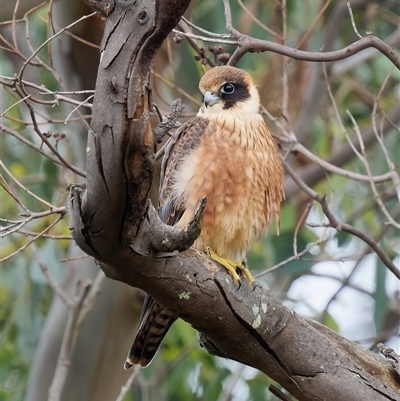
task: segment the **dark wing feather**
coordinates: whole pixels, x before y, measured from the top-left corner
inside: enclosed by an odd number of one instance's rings
[[[184,124],[178,129],[170,139],[167,144],[161,168],[159,206],[159,215],[162,221],[169,225],[174,225],[179,221],[185,210],[183,200],[181,199],[174,199],[173,193],[174,173],[182,160],[190,151],[198,146],[202,135],[208,125],[208,121],[199,117],[195,117]],[[128,354],[124,367],[127,369],[136,364],[145,367],[152,361],[164,337],[177,318],[175,315],[155,302],[153,298],[148,295],[146,295],[142,311],[138,332]]]
[[[208,125],[208,121],[199,117],[194,117],[179,128],[170,139],[166,146],[165,154],[161,166],[159,201],[159,215],[162,221],[169,225],[175,225],[180,219],[185,211],[184,207],[183,200],[179,199],[174,199],[173,194],[174,174],[183,158],[193,149],[199,145],[201,137]]]

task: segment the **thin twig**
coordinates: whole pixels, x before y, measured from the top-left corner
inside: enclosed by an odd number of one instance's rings
[[[156,72],[153,70],[152,69],[152,74],[159,79],[168,85],[175,90],[180,94],[185,97],[191,101],[197,106],[200,108],[201,107],[201,103],[196,99],[180,88],[174,84],[170,82],[161,75]]]
[[[243,0],[237,0],[238,3],[251,19],[258,25],[263,29],[270,34],[275,37],[276,40],[281,42],[283,40],[282,36],[277,33],[268,27],[259,20],[254,15],[245,5],[242,1]]]
[[[45,233],[55,226],[64,216],[63,215],[63,214],[60,216],[55,220],[51,224],[25,244],[23,245],[14,252],[9,255],[5,256],[4,258],[0,259],[0,263],[2,263],[9,259],[10,259],[14,256],[23,251],[30,245],[33,243]],[[29,222],[29,219],[25,220]],[[57,212],[52,212],[55,213]]]
[[[39,233],[29,241],[25,244],[12,253],[1,259],[0,258],[0,263],[2,263],[10,259],[14,256],[23,251],[30,245],[48,231],[60,221],[63,217],[63,215],[61,215],[52,223],[41,232]]]
[[[100,293],[106,277],[101,269],[97,275],[91,287],[90,292],[86,298],[79,317],[77,325],[80,326],[86,317],[93,308],[95,304],[95,300]]]
[[[352,10],[351,5],[349,0],[347,0],[347,5],[351,21],[353,29],[356,35],[361,39],[362,37],[358,31],[356,26]]]
[[[313,22],[310,27],[307,31],[301,38],[298,42],[296,46],[297,50],[298,49],[303,45],[303,43],[307,41],[309,37],[313,30],[320,20],[322,16],[330,4],[332,0],[327,0],[324,5],[321,9]]]
[[[86,172],[83,171],[67,162],[64,158],[58,151],[48,140],[43,134],[40,130],[36,120],[35,112],[32,105],[31,104],[28,100],[25,100],[24,102],[28,108],[33,124],[34,130],[39,136],[41,139],[61,162],[63,165],[82,177],[86,177]]]
[[[333,301],[335,300],[343,289],[348,288],[348,283],[349,285],[350,280],[356,272],[361,263],[361,262],[368,253],[368,250],[363,252],[363,253],[356,263],[351,272],[347,276],[344,280],[342,280],[341,284],[337,291],[333,294],[325,305],[324,309],[321,315],[321,318],[317,320],[323,323],[324,323],[327,316],[328,310]]]
[[[180,31],[173,28],[172,32],[194,39],[200,40],[204,42],[215,43],[229,45],[237,45],[240,43],[236,40],[228,40],[219,38],[209,37],[202,36],[187,32]]]
[[[318,194],[304,183],[289,165],[286,161],[282,159],[282,162],[287,172],[300,188],[309,196],[320,204],[325,215],[328,219],[332,227],[339,231],[345,231],[359,238],[363,241],[374,251],[389,270],[400,280],[400,271],[389,258],[378,244],[364,233],[345,223],[341,222],[333,215],[328,206],[324,195]]]
[[[371,117],[373,130],[375,137],[378,141],[384,154],[389,168],[391,173],[393,182],[395,187],[398,198],[400,201],[400,178],[398,173],[395,168],[394,164],[389,155],[387,148],[384,143],[382,137],[378,132],[376,124],[376,117],[378,105],[379,100],[387,83],[388,83],[390,77],[393,71],[389,71],[374,101],[373,109]]]
[[[285,394],[275,386],[271,384],[269,387],[270,392],[277,397],[282,401],[292,401],[292,399]]]
[[[230,401],[233,397],[233,391],[237,383],[240,379],[246,366],[247,365],[239,364],[231,373],[227,378],[225,382],[224,383],[222,390],[219,396],[218,397],[217,401]]]
[[[29,95],[25,96],[25,97],[20,99],[9,107],[1,114],[0,113],[0,117],[2,117],[9,112],[12,108],[16,106],[20,103],[25,101],[27,99],[31,97],[30,93]]]
[[[196,52],[201,58],[202,62],[206,62],[210,67],[214,67],[215,63],[207,57],[206,53],[205,53],[204,49],[200,48],[195,39],[189,36],[185,36],[187,41],[190,45]],[[178,24],[178,28],[180,28],[182,32],[178,32],[183,34],[184,33],[191,34],[187,25],[182,21],[181,20]]]
[[[230,35],[224,34],[219,34],[203,29],[203,28],[196,25],[192,22],[187,19],[188,18],[182,17],[181,19],[188,25],[198,31],[204,33],[209,36],[216,37],[214,38],[230,39]]]
[[[91,95],[83,101],[81,102],[69,113],[64,122],[64,124],[68,124],[67,123],[72,114],[81,107],[87,105],[89,101],[90,100],[95,97],[93,96],[95,95]]]
[[[78,293],[75,298],[72,305],[69,309],[67,324],[65,329],[60,352],[52,382],[49,391],[49,396],[48,401],[61,401],[63,390],[65,385],[70,364],[77,337],[77,325],[79,316],[85,299],[89,292],[91,286],[90,282],[83,282],[78,289]]]
[[[379,206],[381,210],[388,220],[388,224],[390,224],[399,229],[400,229],[400,224],[395,221],[387,210],[378,192],[374,182],[372,178],[372,173],[367,159],[364,145],[360,131],[358,126],[354,118],[351,113],[347,109],[347,114],[348,114],[352,122],[358,138],[360,142],[361,154],[357,153],[361,161],[362,161],[370,179],[370,185],[376,201]],[[392,172],[390,172],[390,176],[392,179]]]
[[[313,248],[323,242],[325,242],[325,238],[319,238],[318,240],[314,242],[309,244],[300,252],[298,252],[292,256],[288,258],[261,272],[254,276],[254,278],[258,278],[262,276],[270,273],[286,265],[290,262],[297,260],[299,260],[307,253]]]
[[[390,172],[377,176],[370,176],[363,174],[358,173],[343,169],[332,164],[322,159],[315,155],[300,143],[297,142],[291,146],[291,151],[300,153],[308,159],[316,163],[321,167],[330,172],[336,174],[358,181],[367,182],[381,183],[389,181],[392,179],[392,173]]]
[[[66,307],[69,308],[73,306],[71,301],[69,300],[67,295],[65,292],[54,279],[51,275],[47,267],[42,261],[36,248],[35,244],[32,244],[31,248],[33,251],[34,258],[35,258],[42,272],[48,283],[55,293]]]
[[[138,373],[140,368],[139,365],[136,365],[133,370],[127,381],[124,386],[122,386],[121,390],[116,400],[117,401],[123,401],[125,396],[129,391],[131,388],[136,377]]]
[[[0,184],[4,189],[13,199],[24,211],[25,213],[29,213],[29,211],[18,197],[18,196],[14,194],[14,193],[4,178],[2,174],[0,174]]]
[[[47,158],[58,165],[63,166],[65,165],[59,160],[50,154],[46,152],[38,146],[28,140],[21,135],[15,130],[13,130],[6,126],[0,123],[0,131],[6,132],[14,137],[31,148],[38,153]],[[82,170],[81,171],[84,177],[85,175],[86,177],[86,172]]]
[[[288,111],[289,101],[289,95],[288,72],[288,68],[289,58],[283,56],[282,59],[282,116],[286,122],[289,122],[289,115]],[[282,34],[282,44],[285,45],[287,38],[287,15],[286,0],[282,0],[281,6],[282,10],[283,31]]]
[[[313,202],[308,202],[300,218],[297,223],[294,231],[293,242],[293,250],[294,256],[297,256],[298,251],[297,246],[297,241],[298,233],[301,228],[304,224],[308,216],[310,211],[313,206],[314,202],[312,201]]]
[[[50,208],[50,210],[56,209],[56,207],[51,204],[38,196],[32,192],[17,180],[13,175],[6,167],[2,161],[0,159],[0,165],[7,174],[16,185],[29,195],[31,196],[39,202],[46,206]]]
[[[19,81],[21,83],[24,71],[26,67],[33,58],[37,55],[40,50],[46,46],[49,42],[53,40],[60,35],[65,31],[71,28],[86,19],[90,18],[98,13],[94,12],[90,14],[82,16],[82,17],[65,27],[50,37],[39,46],[27,59],[22,66],[18,75]]]
[[[373,35],[369,35],[339,50],[326,52],[312,52],[295,49],[279,44],[250,37],[246,35],[239,34],[236,38],[240,43],[229,61],[228,65],[236,65],[242,56],[249,52],[262,52],[269,51],[290,57],[294,59],[315,62],[330,62],[344,59],[360,52],[365,49],[373,47],[388,58],[399,70],[400,68],[400,58],[392,48],[380,39]]]
[[[54,96],[54,100],[48,101],[42,100],[29,95],[29,98],[32,102],[52,106],[58,106],[61,101],[74,105],[79,105],[82,103],[80,101],[72,99],[64,95],[92,94],[95,92],[91,90],[73,91],[53,91],[48,89],[43,85],[37,85],[31,82],[22,79],[23,86],[32,88],[38,90],[38,95],[50,95]],[[14,89],[16,85],[19,85],[18,77],[11,77],[0,75],[0,83],[13,89]],[[92,109],[92,105],[88,103],[82,106]]]
[[[44,234],[43,233],[42,238],[45,238],[55,240],[66,240],[70,241],[74,239],[73,238],[71,235],[56,235]],[[27,236],[35,236],[39,233],[30,231],[20,229],[16,232],[19,234]],[[85,255],[81,256],[85,258],[88,257],[90,257],[89,256],[85,254]],[[64,260],[65,259],[61,259],[60,262],[63,262]],[[78,258],[79,257],[75,258],[78,259]]]

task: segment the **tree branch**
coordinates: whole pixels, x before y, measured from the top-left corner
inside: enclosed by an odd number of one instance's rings
[[[229,0],[223,0],[225,10],[226,24],[226,28],[231,34],[232,38],[238,41],[239,45],[232,56],[228,64],[235,66],[242,56],[248,52],[260,52],[269,51],[290,57],[297,60],[301,60],[319,62],[324,62],[341,60],[357,53],[364,49],[372,47],[377,49],[383,54],[400,70],[400,57],[396,54],[392,48],[380,39],[372,35],[366,36],[342,49],[334,51],[324,52],[311,52],[295,49],[268,41],[258,39],[242,34],[233,27]]]

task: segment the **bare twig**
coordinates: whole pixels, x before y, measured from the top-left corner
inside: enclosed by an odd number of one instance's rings
[[[230,35],[224,34],[220,34],[216,33],[206,30],[203,28],[196,25],[183,16],[181,19],[181,20],[185,22],[188,25],[196,30],[205,34],[216,38],[229,39],[230,37]]]
[[[282,116],[287,123],[289,120],[288,106],[289,104],[289,96],[288,73],[288,64],[290,59],[286,57],[282,57],[282,112]],[[286,0],[283,0],[281,5],[282,13],[283,28],[282,37],[282,44],[286,45],[287,35],[287,17]]]
[[[55,240],[66,240],[70,241],[74,239],[73,238],[71,235],[56,235],[44,234],[43,233],[42,238],[45,238]],[[35,236],[39,233],[30,231],[20,229],[16,232],[22,235],[29,236]],[[87,255],[83,255],[84,258],[88,257]],[[60,260],[61,263],[64,260]]]
[[[286,265],[290,262],[297,260],[299,260],[313,248],[326,240],[323,238],[321,238],[316,241],[307,245],[301,252],[297,252],[292,256],[288,258],[261,272],[253,277],[258,278],[262,276],[270,273]]]
[[[332,0],[327,0],[324,5],[319,12],[314,21],[311,25],[310,27],[307,31],[301,38],[297,44],[296,48],[299,49],[303,44],[303,43],[307,41],[310,35],[320,20],[322,16],[330,4]]]
[[[85,300],[83,305],[78,319],[77,325],[79,328],[86,317],[93,308],[95,304],[97,297],[101,291],[106,275],[100,270],[97,275],[95,279],[88,295]]]
[[[378,244],[364,233],[345,223],[341,222],[333,215],[328,206],[324,195],[318,194],[303,182],[289,165],[286,161],[282,160],[285,169],[290,176],[305,193],[320,204],[325,215],[329,219],[330,225],[338,231],[345,231],[361,239],[376,253],[381,260],[400,281],[400,271],[388,257],[386,254]]]
[[[229,401],[232,399],[234,387],[235,387],[237,383],[240,379],[246,366],[242,364],[239,364],[232,372],[227,378],[224,384],[221,392],[219,396],[218,397],[217,401]]]
[[[15,130],[11,129],[8,127],[2,124],[0,124],[0,131],[5,132],[11,135],[17,139],[21,142],[25,144],[38,153],[52,161],[58,165],[63,165],[63,163],[59,160],[50,154],[46,152],[38,146],[28,140],[21,135]],[[82,169],[82,173],[84,177],[86,173]]]
[[[358,31],[355,23],[353,14],[350,2],[349,0],[345,0],[347,1],[347,5],[351,21],[353,29],[356,35],[361,39],[362,37]]]
[[[178,98],[171,103],[170,112],[168,116],[160,122],[159,126],[154,129],[153,132],[154,137],[157,143],[161,143],[161,142],[165,135],[167,135],[172,128],[174,128],[177,123],[177,121],[180,116],[184,106],[182,104],[181,100]]]
[[[214,67],[215,63],[207,57],[206,53],[205,53],[204,49],[200,48],[195,39],[200,39],[198,38],[194,38],[189,30],[189,29],[185,22],[181,21],[180,21],[178,25],[178,28],[182,30],[180,31],[175,31],[185,36],[187,41],[196,52],[199,58],[200,56],[203,63],[207,63],[210,67]]]
[[[298,250],[297,245],[297,241],[298,233],[301,228],[304,224],[308,216],[310,211],[313,206],[314,202],[308,202],[302,214],[297,223],[294,231],[293,242],[293,248],[294,256],[297,256]]]
[[[269,387],[270,392],[273,394],[282,401],[292,401],[292,399],[285,394],[275,386],[271,384]]]
[[[2,263],[10,259],[14,256],[23,251],[30,245],[48,231],[60,221],[63,217],[63,215],[59,216],[58,217],[58,218],[42,231],[35,236],[30,240],[22,246],[12,253],[0,259],[0,263]]]
[[[12,108],[16,106],[20,103],[25,101],[27,99],[31,97],[30,93],[29,95],[26,96],[22,98],[15,103],[13,104],[9,107],[1,114],[0,113],[0,117],[2,117],[8,113]]]
[[[68,124],[67,123],[73,113],[81,107],[87,105],[89,101],[90,100],[95,97],[93,96],[95,95],[91,95],[83,101],[81,102],[69,113],[64,122],[64,124]]]
[[[36,248],[34,244],[33,243],[31,248],[33,251],[34,258],[36,259],[42,272],[46,279],[48,283],[55,293],[66,307],[69,308],[73,306],[71,301],[69,300],[67,295],[64,291],[54,279],[51,275],[47,267],[42,261]]]
[[[315,155],[300,143],[297,142],[291,146],[291,152],[298,152],[305,156],[308,159],[316,163],[328,172],[340,175],[350,179],[353,179],[359,181],[366,182],[381,183],[389,181],[392,179],[392,173],[390,172],[377,176],[370,176],[358,173],[343,169],[332,164],[322,159]]]
[[[0,159],[0,165],[15,184],[28,194],[31,196],[39,202],[46,206],[50,208],[50,210],[56,209],[56,207],[51,204],[38,196],[32,192],[18,181],[11,173]]]
[[[24,102],[28,108],[33,124],[34,130],[39,136],[41,139],[49,148],[60,161],[63,165],[82,177],[86,177],[86,173],[80,169],[72,165],[65,160],[65,159],[43,134],[40,130],[38,125],[37,125],[35,112],[31,104],[28,100],[25,100]]]
[[[386,147],[383,141],[382,134],[378,134],[378,129],[376,125],[376,121],[378,105],[378,102],[387,83],[388,83],[390,75],[391,75],[391,71],[389,71],[374,101],[373,109],[371,117],[373,130],[376,138],[379,143],[382,150],[384,154],[389,168],[391,173],[392,178],[396,191],[399,201],[400,199],[400,178],[398,173],[395,168],[394,164],[389,155],[388,149]],[[382,129],[379,131],[382,133]]]
[[[170,82],[164,78],[164,77],[153,70],[152,69],[152,74],[166,84],[175,90],[180,94],[188,99],[193,102],[196,106],[200,108],[201,104],[199,101],[192,96],[176,85]]]
[[[61,401],[63,391],[66,381],[68,372],[73,351],[75,346],[77,335],[77,325],[79,316],[85,299],[89,292],[91,285],[89,282],[79,284],[78,293],[74,299],[72,306],[69,309],[67,325],[66,326],[59,356],[54,376],[49,391],[49,396],[48,401]]]
[[[342,74],[343,74],[378,55],[379,51],[374,48],[369,48],[358,54],[350,57],[339,62],[334,63],[330,72],[330,77],[333,78],[337,77]],[[400,26],[388,36],[383,41],[392,47],[397,45],[400,40]]]
[[[120,393],[117,398],[116,401],[123,401],[125,396],[129,391],[130,390],[137,375],[139,371],[140,367],[139,365],[136,365],[133,370],[126,383],[124,386],[122,386]]]
[[[49,95],[54,96],[54,100],[48,101],[32,97],[32,94],[22,98],[18,103],[22,102],[25,98],[29,98],[32,102],[52,106],[58,106],[62,100],[63,101],[70,104],[79,106],[82,102],[77,100],[71,99],[68,95],[94,94],[94,90],[68,91],[53,91],[48,89],[43,85],[38,85],[34,83],[22,79],[23,86],[35,89],[39,91],[38,94],[41,95]],[[5,86],[13,89],[20,84],[17,76],[11,77],[0,75],[0,83]],[[92,108],[92,106],[90,103],[81,104],[83,107]]]
[[[365,147],[362,138],[359,128],[354,118],[351,113],[347,109],[347,114],[348,114],[352,122],[361,146],[361,155],[355,148],[355,152],[360,159],[363,163],[370,179],[371,188],[374,195],[375,199],[381,210],[388,220],[388,224],[390,224],[399,229],[400,229],[400,224],[395,221],[387,210],[379,194],[374,181],[372,178],[372,174],[370,166],[366,157]],[[393,175],[392,170],[389,174],[392,180]]]
[[[0,184],[4,189],[13,199],[24,211],[25,213],[29,213],[29,211],[18,197],[12,190],[7,183],[3,176],[3,175],[0,174]]]
[[[91,14],[83,16],[77,20],[62,29],[49,38],[40,45],[27,59],[24,63],[19,72],[18,77],[21,85],[22,83],[22,79],[24,71],[26,67],[33,58],[37,55],[40,50],[46,46],[49,42],[53,40],[60,35],[65,31],[71,28],[82,21],[96,15],[96,12],[91,13]]]
[[[180,31],[175,29],[172,30],[172,31],[179,34],[189,38],[200,40],[205,42],[222,44],[229,45],[237,45],[240,43],[236,40],[229,40],[220,38],[200,36],[189,32]]]
[[[333,301],[337,298],[339,294],[343,289],[347,288],[350,281],[350,280],[356,272],[361,263],[361,262],[368,253],[369,252],[365,251],[363,253],[354,266],[351,271],[343,281],[342,279],[341,285],[337,290],[330,298],[326,304],[323,311],[321,315],[322,317],[318,320],[324,323],[328,312],[328,310]]]
[[[275,37],[275,39],[281,42],[283,40],[282,36],[277,33],[271,29],[269,28],[258,19],[254,16],[254,15],[245,5],[242,1],[243,0],[237,0],[238,3],[251,19],[258,25],[267,32],[271,34],[271,35]]]

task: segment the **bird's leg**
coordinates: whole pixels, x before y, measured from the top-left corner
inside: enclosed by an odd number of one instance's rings
[[[236,269],[240,270],[243,276],[247,278],[251,284],[255,281],[250,272],[246,267],[244,261],[235,261],[225,258],[221,257],[214,251],[209,247],[207,247],[207,252],[208,256],[226,268],[233,279],[234,283],[237,283],[239,279],[239,275],[237,274]]]

